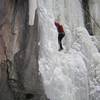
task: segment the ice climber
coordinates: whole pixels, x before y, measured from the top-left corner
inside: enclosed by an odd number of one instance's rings
[[[58,41],[59,47],[59,51],[63,50],[62,41],[63,37],[64,39],[65,34],[63,26],[61,25],[57,22],[55,22],[55,25],[57,29],[58,33]]]

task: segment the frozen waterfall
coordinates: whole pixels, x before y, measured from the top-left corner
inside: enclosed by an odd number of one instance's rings
[[[80,44],[76,43],[75,42],[75,35],[74,30],[75,28],[80,26],[82,27],[84,26],[83,22],[83,18],[82,11],[80,3],[76,0],[72,1],[73,0],[69,0],[66,2],[59,0],[54,2],[49,0],[49,3],[44,0],[45,1],[42,0],[39,4],[38,15],[39,13],[39,22],[40,42],[40,58],[39,63],[40,67],[40,71],[43,77],[44,85],[47,95],[50,99],[51,100],[89,100],[88,91],[88,84],[87,71],[83,56],[84,56],[80,50]],[[54,25],[54,20],[55,18],[59,18],[60,21],[65,25],[66,37],[65,42],[64,40],[65,46],[65,51],[61,52],[58,52],[57,35],[58,34]],[[77,1],[77,5],[75,4]],[[76,7],[79,6],[79,8]],[[73,46],[72,48],[70,47]],[[65,12],[66,10],[66,14]],[[68,39],[69,37],[69,41]]]
[[[40,39],[39,43],[38,43],[40,47],[39,62],[39,69],[42,75],[45,90],[47,95],[50,100],[99,100],[100,98],[98,94],[99,89],[99,85],[98,83],[100,76],[99,77],[100,69],[100,55],[97,48],[96,47],[90,36],[85,28],[84,22],[82,5],[81,0],[38,0],[37,10],[39,19],[38,26],[38,31],[40,35]],[[57,40],[58,34],[56,28],[54,24],[55,19],[59,20],[63,25],[65,30],[66,36],[63,42],[64,48],[65,49],[61,52],[58,51],[58,44]],[[30,4],[30,23],[33,24],[32,9],[32,4]]]
[[[0,100],[100,100],[100,11],[99,13],[100,5],[100,0],[0,0]],[[65,36],[62,41],[63,46],[63,50],[59,51],[58,37],[60,32],[58,33],[59,29],[55,25],[55,21],[62,25],[61,32],[65,31]],[[64,27],[64,31],[63,30]]]

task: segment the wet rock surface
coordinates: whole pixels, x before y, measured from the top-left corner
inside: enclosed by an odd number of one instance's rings
[[[6,21],[0,21],[0,45],[0,100],[45,100],[47,99],[45,94],[42,82],[41,76],[39,72],[38,59],[38,31],[37,26],[38,21],[38,17],[37,13],[35,17],[35,25],[33,26],[29,26],[28,23],[28,0],[7,0],[7,3],[9,4],[6,4],[5,0],[0,0],[0,20],[5,19],[6,17]],[[6,5],[4,8],[5,3]],[[5,9],[5,10],[2,9],[6,8]],[[7,14],[5,13],[8,12]]]

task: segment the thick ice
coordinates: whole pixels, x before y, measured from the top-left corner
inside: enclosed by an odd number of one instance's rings
[[[100,76],[100,55],[97,48],[97,44],[95,40],[93,41],[89,35],[87,31],[84,27],[84,23],[82,11],[80,3],[78,0],[62,0],[62,2],[59,0],[48,0],[48,2],[44,0],[41,0],[38,4],[38,11],[39,21],[38,23],[39,27],[40,39],[39,43],[40,47],[39,66],[40,69],[39,69],[42,75],[45,90],[47,95],[50,100],[91,100],[90,96],[92,95],[95,99],[96,94],[97,96],[97,100],[99,100],[98,92],[99,88]],[[60,52],[58,50],[58,41],[57,39],[58,35],[54,22],[55,19],[59,19],[59,21],[63,24],[65,31],[66,36],[63,41],[64,50]],[[65,14],[64,10],[66,9],[68,10]],[[79,12],[76,16],[77,11]]]
[[[52,100],[88,100],[88,86],[87,71],[84,60],[83,61],[82,53],[79,51],[75,49],[69,47],[69,48],[68,52],[66,48],[65,47],[65,51],[59,52],[58,49],[57,34],[58,34],[54,25],[54,21],[53,17],[50,17],[47,12],[45,8],[40,8],[39,10],[38,8],[39,20],[39,30],[41,39],[40,40],[40,60],[39,58],[40,71],[42,75],[45,89],[48,97]],[[71,31],[67,29],[66,32],[69,32]],[[71,34],[69,34],[69,39],[70,37],[71,39]],[[66,34],[68,35],[67,33]]]

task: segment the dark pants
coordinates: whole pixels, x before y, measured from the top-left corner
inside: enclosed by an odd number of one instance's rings
[[[63,49],[62,44],[62,39],[64,38],[65,34],[66,33],[60,33],[58,34],[58,38],[59,48],[60,46],[59,50],[62,50]]]

